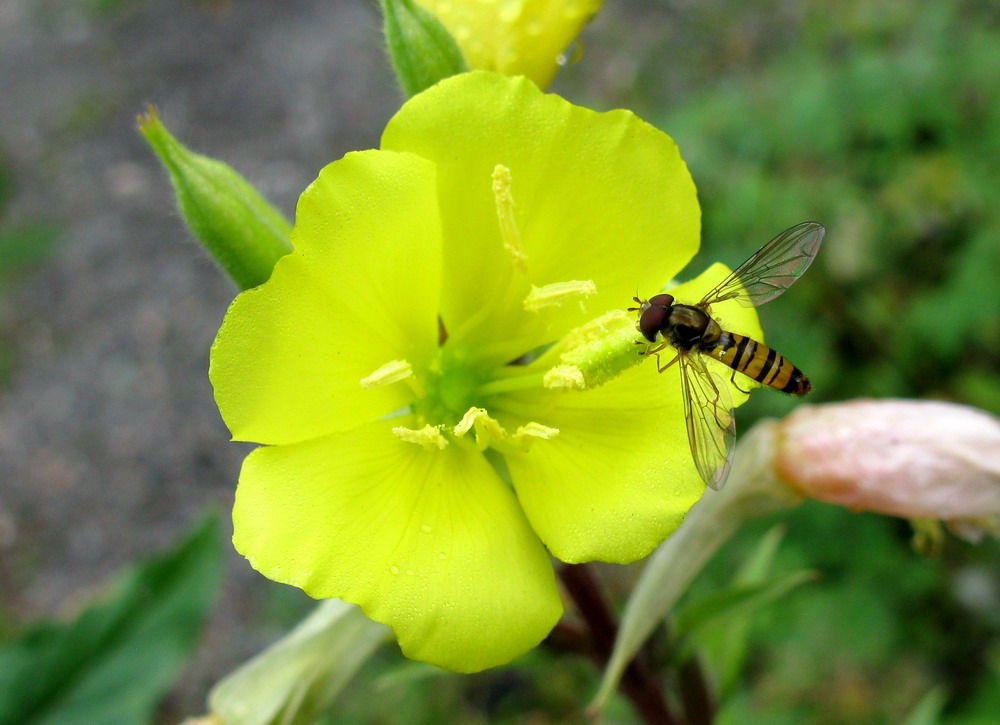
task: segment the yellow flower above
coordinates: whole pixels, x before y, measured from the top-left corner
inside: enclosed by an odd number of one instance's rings
[[[434,14],[454,37],[470,69],[495,70],[506,75],[525,75],[544,88],[558,69],[557,59],[568,47],[587,21],[600,9],[601,0],[417,0],[418,4]]]
[[[653,293],[682,269],[698,247],[699,212],[693,183],[672,139],[624,110],[598,114],[541,91],[527,79],[476,71],[449,79],[409,100],[386,127],[380,150],[352,153],[326,167],[300,198],[292,238],[295,251],[279,260],[269,281],[234,300],[213,347],[210,374],[220,409],[235,439],[264,444],[245,459],[234,507],[235,546],[267,577],[300,587],[317,598],[338,597],[361,606],[368,616],[392,627],[406,656],[467,673],[503,663],[536,646],[563,612],[549,554],[565,561],[631,562],[646,555],[675,528],[705,488],[690,459],[676,368],[660,376],[652,364],[636,365],[597,388],[576,342],[600,340],[604,318],[634,326],[621,312],[637,291]],[[713,309],[732,328],[759,335],[754,312],[734,304]],[[721,279],[726,270],[714,267],[687,290],[694,299]]]

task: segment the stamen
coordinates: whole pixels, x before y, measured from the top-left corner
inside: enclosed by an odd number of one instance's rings
[[[448,441],[442,434],[440,430],[442,426],[425,425],[422,429],[412,429],[400,426],[392,429],[393,434],[403,441],[419,444],[427,450],[442,450],[448,445]]]
[[[555,390],[581,390],[586,388],[586,381],[582,370],[578,367],[574,365],[556,365],[546,372],[543,379],[543,384],[545,388]]]
[[[482,408],[472,407],[467,412],[462,419],[453,429],[454,435],[461,437],[474,427],[477,447],[480,451],[484,450],[494,441],[503,440],[505,432],[501,425]]]
[[[537,311],[545,307],[561,305],[568,300],[576,299],[582,311],[584,309],[583,298],[596,294],[596,284],[591,280],[573,280],[564,282],[553,283],[542,287],[533,286],[523,303],[526,310],[531,311]]]
[[[510,169],[498,163],[494,169],[492,176],[496,210],[503,244],[516,269],[523,273],[527,272],[527,256],[523,249],[520,233],[516,221],[514,211],[514,202],[511,190],[511,182],[512,178]]]
[[[516,443],[520,444],[523,448],[527,448],[538,440],[551,440],[559,435],[559,429],[546,426],[536,422],[530,422],[518,428],[511,438]]]
[[[393,360],[383,365],[366,377],[360,380],[360,384],[363,389],[371,389],[383,385],[394,383],[404,379],[412,375],[413,371],[409,363],[404,360]]]

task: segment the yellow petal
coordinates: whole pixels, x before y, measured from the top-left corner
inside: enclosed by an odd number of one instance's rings
[[[544,94],[528,80],[478,72],[453,77],[411,99],[390,122],[383,136],[382,147],[414,152],[436,163],[443,226],[446,288],[442,291],[442,316],[451,338],[458,338],[486,362],[503,364],[606,311],[623,307],[639,289],[658,289],[681,270],[698,248],[700,216],[694,185],[672,139],[625,110],[600,113],[572,105],[558,96]],[[573,280],[592,281],[595,293],[529,312],[524,306],[533,285],[540,288]],[[504,219],[499,219],[493,176],[498,165],[510,170]],[[515,236],[524,265],[514,265],[509,249]]]
[[[399,440],[389,431],[395,421],[385,421],[305,443],[257,449],[245,461],[234,507],[234,544],[256,569],[272,579],[301,587],[313,597],[337,597],[359,605],[370,618],[392,627],[406,656],[457,671],[470,672],[502,664],[537,645],[559,619],[561,607],[550,559],[524,517],[512,493],[474,447],[452,443],[444,450],[429,450]]]
[[[434,14],[455,38],[470,69],[492,70],[509,75],[525,75],[542,87],[546,86],[557,70],[559,57],[587,22],[600,8],[601,0],[417,0],[418,4]]]
[[[557,558],[572,563],[595,560],[626,564],[646,556],[679,525],[688,510],[704,492],[705,486],[695,467],[688,440],[678,365],[659,374],[652,359],[595,389],[560,393],[511,395],[497,400],[497,417],[509,430],[517,427],[517,421],[528,419],[560,429],[559,437],[537,443],[525,451],[508,453],[504,457],[519,499],[534,529]],[[712,308],[732,327],[760,339],[761,333],[755,310],[732,302]],[[696,302],[730,272],[722,265],[713,265],[707,272],[670,292],[687,301]],[[741,405],[748,396],[731,386],[734,405]],[[723,372],[722,378],[729,382],[731,375]]]
[[[412,388],[403,382],[364,389],[360,382],[392,361],[404,360],[415,370],[426,368],[435,353],[438,332],[437,313],[441,266],[441,245],[433,166],[416,156],[380,151],[354,153],[326,167],[300,199],[292,238],[295,250],[279,260],[269,281],[239,295],[230,307],[212,349],[210,375],[219,408],[235,439],[267,443],[294,442],[353,427],[398,409],[413,400]]]

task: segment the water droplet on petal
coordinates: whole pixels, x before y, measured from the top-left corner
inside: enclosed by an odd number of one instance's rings
[[[390,566],[389,570],[391,574],[396,575],[399,573],[399,569],[397,566],[393,565],[394,566]]]
[[[420,530],[424,533],[429,533],[433,530],[431,526],[427,524],[423,524],[422,526],[421,524]]]

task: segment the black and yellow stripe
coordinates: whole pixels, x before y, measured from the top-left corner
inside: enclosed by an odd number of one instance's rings
[[[717,341],[710,349],[702,349],[705,353],[735,370],[765,385],[793,395],[803,395],[812,388],[808,379],[795,365],[774,350],[745,336],[728,332],[722,332]]]

